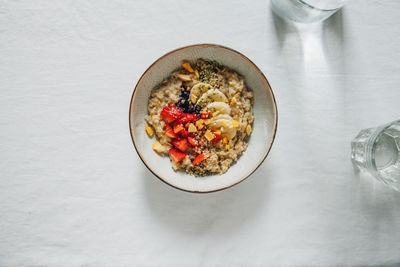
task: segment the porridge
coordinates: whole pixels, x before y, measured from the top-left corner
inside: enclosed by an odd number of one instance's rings
[[[221,65],[216,62],[199,59],[192,65],[188,62],[183,62],[181,68],[173,73],[156,88],[152,90],[148,105],[148,115],[144,116],[148,125],[144,127],[148,135],[157,139],[152,148],[158,155],[169,155],[174,170],[180,170],[198,176],[202,176],[225,173],[229,168],[247,148],[248,139],[252,132],[253,114],[253,92],[246,87],[243,77],[226,67]]]

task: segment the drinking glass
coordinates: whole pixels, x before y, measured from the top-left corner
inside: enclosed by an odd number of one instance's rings
[[[358,169],[366,171],[370,173],[380,181],[388,185],[394,189],[400,192],[400,119],[387,124],[374,128],[365,129],[360,132],[351,143],[351,158],[353,163]]]
[[[296,22],[309,23],[321,21],[327,18],[333,14],[337,11],[344,5],[347,0],[272,0],[272,8],[274,12],[278,15],[282,17],[286,17]]]

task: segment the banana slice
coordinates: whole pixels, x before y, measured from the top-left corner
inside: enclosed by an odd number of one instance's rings
[[[208,126],[213,130],[215,131],[216,130],[223,127],[225,129],[233,128],[232,121],[227,119],[220,119],[216,120],[211,120],[211,121]]]
[[[210,89],[200,97],[201,98],[197,101],[197,105],[204,107],[210,103],[213,102],[226,102],[227,100],[226,96],[223,93],[216,89]]]
[[[222,129],[221,132],[221,136],[226,136],[230,138],[230,139],[234,138],[237,132],[237,129],[235,128],[228,128],[230,129],[220,128]]]
[[[193,86],[190,92],[190,94],[189,99],[190,99],[192,103],[196,103],[199,97],[212,88],[211,85],[204,83],[197,83],[197,84]]]
[[[214,131],[219,131],[221,132],[221,136],[228,136],[229,138],[233,138],[236,134],[237,129],[232,126],[232,122],[228,120],[219,120],[209,124],[210,128]]]
[[[233,126],[233,121],[232,117],[227,114],[220,114],[219,116],[213,117],[208,125],[213,131],[220,130],[222,136],[229,136],[229,138],[233,138],[236,134],[237,129]]]
[[[209,104],[208,104],[206,108],[206,109],[212,113],[217,112],[218,110],[219,114],[230,114],[231,110],[230,106],[227,104],[223,102],[213,102]]]
[[[214,122],[220,120],[229,120],[231,123],[232,121],[233,120],[231,116],[227,114],[221,114],[219,115],[218,115],[212,118],[211,121],[212,122]]]

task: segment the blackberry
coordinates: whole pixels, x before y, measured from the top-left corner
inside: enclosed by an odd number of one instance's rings
[[[191,103],[189,99],[190,95],[190,90],[187,90],[186,85],[185,87],[182,83],[182,89],[179,95],[178,101],[176,104],[176,106],[186,113],[193,113],[195,112],[195,108]],[[200,108],[201,111],[201,107],[197,107]]]
[[[186,100],[189,99],[190,93],[190,91],[181,91],[180,95],[178,96]]]
[[[179,97],[179,99],[185,100],[186,101],[188,100],[190,95],[190,91],[185,90],[181,90]]]
[[[200,114],[202,108],[200,107],[202,106],[197,105],[194,107],[194,111],[196,114]]]
[[[186,113],[193,113],[194,111],[194,109],[192,105],[188,105],[190,106],[188,107]]]
[[[184,113],[193,113],[194,111],[193,104],[192,106],[190,102],[189,101],[189,100],[180,99],[176,104],[177,107],[181,109]]]
[[[183,110],[184,109],[188,107],[188,103],[187,101],[183,99],[179,99],[177,103],[176,104],[177,107]]]

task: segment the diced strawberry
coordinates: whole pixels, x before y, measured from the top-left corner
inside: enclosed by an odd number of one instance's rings
[[[214,139],[211,140],[212,143],[217,143],[221,138],[221,136],[219,134],[213,133],[214,137],[215,135]]]
[[[204,152],[202,153],[195,157],[195,158],[192,163],[194,165],[196,165],[210,156],[209,154],[210,153]]]
[[[192,122],[198,119],[198,117],[194,114],[187,113],[183,113],[183,114],[177,122],[179,123],[183,123],[184,124],[190,122]]]
[[[190,122],[192,122],[198,119],[196,115],[194,114],[184,113],[181,119],[183,123]]]
[[[181,137],[186,138],[190,136],[193,136],[193,133],[189,132],[185,129],[186,130],[183,130],[179,132],[180,136],[183,136]]]
[[[174,146],[183,152],[185,152],[190,146],[186,139],[182,139],[178,140],[173,140],[172,143]]]
[[[160,114],[163,119],[168,123],[170,123],[178,119],[183,115],[183,111],[177,107],[175,106],[166,106],[168,107],[164,107]]]
[[[201,115],[202,120],[203,119],[207,119],[210,115],[210,112],[209,111],[205,111],[207,112],[203,112]]]
[[[188,141],[192,146],[196,147],[200,144],[199,143],[196,139],[192,137],[188,137]]]
[[[170,138],[175,138],[177,137],[172,128],[172,127],[167,124],[166,125],[165,132],[165,136],[166,136]]]
[[[172,148],[169,151],[170,155],[173,161],[174,160],[176,162],[180,162],[182,160],[186,157],[186,154],[182,152],[179,151],[179,150]]]
[[[174,133],[178,133],[185,129],[182,123],[175,123],[174,126]]]

